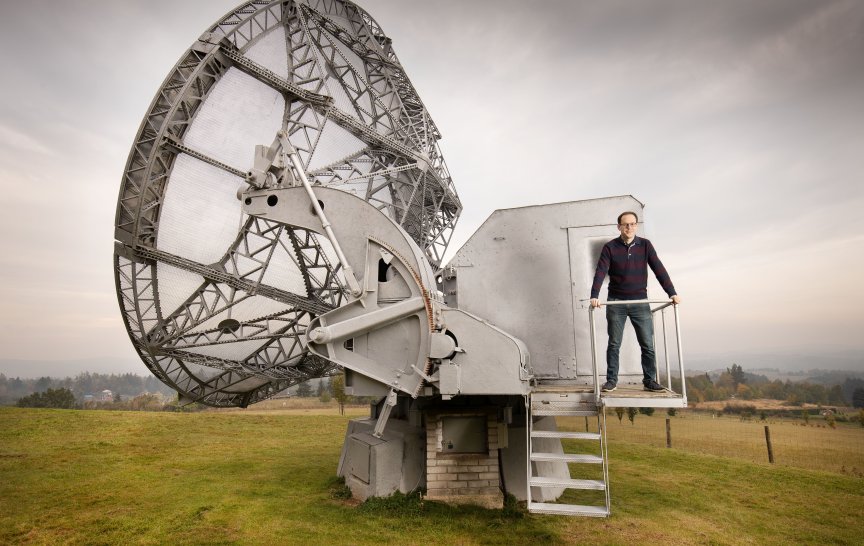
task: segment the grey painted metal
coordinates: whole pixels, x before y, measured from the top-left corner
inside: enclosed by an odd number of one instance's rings
[[[592,416],[596,414],[596,411],[584,410],[562,409],[535,409],[532,413],[538,416]]]
[[[320,326],[311,330],[308,335],[310,341],[316,344],[326,344],[339,342],[412,316],[421,311],[425,311],[426,305],[423,297],[416,297],[400,301],[374,311],[341,321],[329,326]]]
[[[573,515],[608,516],[610,512],[610,504],[608,472],[608,456],[605,433],[606,427],[605,414],[597,404],[592,392],[568,391],[562,388],[533,392],[526,398],[528,455],[526,466],[527,485],[526,494],[529,511],[536,513],[551,513]],[[590,415],[596,417],[597,432],[575,432],[551,430],[534,430],[534,422],[537,416],[553,414],[578,415]],[[592,505],[576,505],[557,502],[566,489],[602,491],[602,506]],[[566,453],[561,444],[561,439],[598,440],[596,453]],[[583,465],[601,465],[602,479],[573,478],[570,464]],[[547,451],[550,441],[554,449]],[[540,442],[547,442],[542,448]]]
[[[681,391],[683,398],[684,408],[687,404],[686,393],[686,377],[684,371],[684,361],[681,337],[680,317],[679,313],[678,306],[674,306],[673,309],[675,320],[676,342],[677,353],[679,364],[681,383]]]
[[[453,332],[458,340],[457,350],[448,362],[439,367],[441,383],[438,388],[443,396],[467,395],[481,395],[526,394],[530,389],[529,381],[532,377],[530,369],[529,352],[522,341],[482,319],[462,310],[441,307],[441,320],[447,331]],[[453,380],[459,381],[457,387],[452,389]]]
[[[599,405],[601,394],[598,366],[597,364],[598,360],[597,353],[598,349],[596,339],[596,328],[593,309],[592,307],[589,311],[590,344],[592,358],[593,390],[595,396],[595,400]]]
[[[531,454],[530,460],[535,461],[556,461],[580,463],[593,464],[602,464],[603,461],[601,457],[593,455],[562,453],[564,454],[552,453],[536,452]]]
[[[433,328],[434,302],[428,288],[434,285],[433,273],[421,250],[404,230],[370,203],[348,193],[328,188],[317,188],[313,196],[316,205],[330,211],[331,224],[324,228],[305,188],[286,188],[267,190],[249,190],[242,195],[244,211],[250,215],[290,226],[317,231],[327,229],[342,242],[347,263],[362,264],[362,289],[359,298],[310,320],[307,346],[312,353],[415,397],[423,385],[423,375],[429,373],[430,336]],[[393,271],[393,278],[383,283],[378,276],[381,262]],[[354,338],[353,347],[347,349],[341,341]]]
[[[316,188],[314,194],[299,188],[275,188],[262,190],[252,189],[242,194],[243,210],[250,215],[288,226],[317,231],[326,229],[342,242],[347,263],[363,264],[362,289],[359,298],[311,320],[309,324],[308,347],[311,353],[414,397],[418,396],[424,381],[436,383],[444,399],[459,395],[490,394],[525,394],[531,377],[529,355],[524,343],[479,317],[458,309],[446,308],[430,288],[434,285],[433,273],[422,252],[406,232],[372,205],[347,193],[327,188]],[[436,376],[431,375],[433,347],[436,332],[453,332],[458,342],[451,355],[444,355]],[[317,209],[309,207],[311,199],[330,212],[331,225],[323,226]],[[392,278],[380,279],[380,269],[385,266]],[[341,342],[353,339],[349,349]]]
[[[444,269],[443,290],[447,304],[482,317],[526,343],[534,376],[539,380],[566,380],[574,384],[591,385],[594,377],[586,312],[594,271],[602,246],[617,235],[615,219],[622,210],[634,210],[642,216],[643,205],[631,196],[614,197],[501,210],[495,211],[458,251]],[[641,381],[641,369],[635,336],[628,328],[621,354],[621,380]],[[605,323],[605,317],[599,317],[600,327]]]
[[[133,345],[156,376],[179,391],[181,401],[243,407],[305,380],[334,373],[341,365],[359,394],[386,396],[373,410],[374,419],[351,422],[338,469],[358,498],[412,491],[424,483],[422,411],[456,415],[466,406],[448,401],[481,395],[504,416],[496,425],[503,472],[524,477],[524,495],[532,512],[600,516],[609,514],[605,405],[682,407],[687,398],[670,393],[604,395],[600,392],[595,323],[593,308],[583,321],[593,272],[602,244],[617,235],[612,219],[624,209],[643,214],[643,204],[628,196],[496,211],[443,270],[438,268],[462,208],[437,144],[440,135],[395,56],[391,42],[366,12],[346,0],[251,0],[231,12],[201,36],[172,70],[150,107],[129,156],[119,196],[115,226],[115,277],[120,307]],[[605,507],[550,503],[566,489],[604,491]],[[625,339],[620,376],[625,384],[642,377],[636,344]],[[559,432],[553,416],[596,416],[598,432]],[[602,480],[571,478],[567,463],[602,464]],[[564,453],[561,439],[599,441],[599,454]],[[525,441],[514,441],[513,405],[520,395],[525,401]],[[678,310],[675,306],[676,341],[683,389],[683,365]],[[664,309],[662,313],[667,382],[671,382]],[[543,392],[544,383],[557,382],[569,391]]]
[[[528,505],[529,512],[536,513],[559,515],[598,517],[607,517],[609,514],[609,510],[603,507],[597,506],[586,506],[550,503],[539,503],[533,502]]]
[[[353,496],[361,501],[371,497],[386,497],[398,491],[407,493],[425,485],[425,437],[423,429],[413,425],[404,420],[391,419],[381,438],[374,437],[373,432],[376,420],[368,419],[350,419],[347,427],[342,452],[336,474],[343,477]]]
[[[663,336],[663,347],[665,370],[668,390],[672,390],[672,381],[670,363],[668,351],[668,340],[666,322],[666,311],[665,307],[660,310]],[[656,335],[656,328],[655,333]]]
[[[562,479],[558,478],[543,478],[535,477],[531,479],[530,485],[533,487],[551,487],[558,486],[575,489],[598,490],[605,490],[606,484],[601,480]]]
[[[321,225],[328,239],[333,247],[335,253],[343,267],[343,273],[346,279],[350,293],[355,297],[359,297],[362,291],[355,275],[353,266],[348,262],[339,242],[335,235],[319,201],[314,190],[312,188],[305,171],[305,167],[302,163],[296,151],[291,147],[288,153],[292,164],[302,183],[303,187],[310,198],[310,203],[316,215],[321,220]],[[279,137],[285,140],[286,146],[291,146],[284,133],[280,130]]]
[[[392,410],[396,406],[398,397],[396,390],[391,390],[386,399],[383,405],[382,410],[375,425],[373,436],[379,439],[383,437],[384,430]]]
[[[682,396],[678,394],[665,392],[659,396],[652,398],[625,396],[605,395],[600,399],[604,407],[612,408],[617,407],[631,407],[640,408],[644,407],[663,408],[682,408],[686,407]]]
[[[581,432],[568,432],[546,431],[541,431],[533,430],[531,434],[532,438],[548,438],[571,439],[594,440],[599,440],[600,438],[599,433]]]
[[[163,233],[177,229],[162,212],[178,203],[169,189],[177,185],[178,165],[210,166],[240,185],[253,162],[259,141],[242,132],[231,133],[231,141],[248,148],[248,164],[189,142],[210,106],[232,82],[253,82],[280,95],[285,108],[273,118],[282,125],[303,166],[297,173],[308,173],[312,184],[350,191],[384,211],[410,235],[432,265],[438,266],[462,208],[437,143],[441,136],[397,59],[389,38],[369,14],[346,0],[253,0],[239,6],[220,19],[185,52],[161,86],[141,124],[126,165],[118,199],[114,236],[119,244],[114,261],[118,301],[133,346],[154,374],[187,398],[218,406],[245,406],[309,378],[333,373],[336,366],[308,354],[303,338],[291,333],[314,317],[339,305],[344,297],[344,271],[330,247],[303,229],[287,229],[259,218],[240,222],[235,239],[224,247],[221,260],[203,262],[165,249]],[[305,285],[304,294],[267,283],[273,272],[289,263]],[[177,344],[202,328],[211,331],[212,344]],[[271,326],[277,321],[298,319],[301,324],[288,327],[286,338]],[[226,319],[242,315],[240,331],[216,327]],[[223,114],[235,107],[258,107],[240,93]],[[245,337],[249,328],[272,331],[273,337]],[[285,305],[273,313],[263,297]],[[251,307],[262,308],[256,317]]]
[[[606,515],[611,514],[611,488],[609,480],[609,467],[608,463],[609,459],[608,452],[607,431],[606,409],[604,405],[600,410],[598,417],[598,424],[600,436],[601,448],[601,456],[604,462],[603,467],[603,481],[605,485],[605,499]]]

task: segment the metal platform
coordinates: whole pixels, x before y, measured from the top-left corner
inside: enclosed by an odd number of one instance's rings
[[[686,407],[686,400],[683,396],[668,389],[660,392],[647,391],[640,385],[619,385],[615,391],[600,394],[600,404],[605,407],[648,407],[671,408],[682,408]]]
[[[646,391],[641,384],[619,384],[615,391],[609,392],[600,392],[599,405],[603,407],[644,407],[667,408],[683,408],[687,407],[686,399],[680,394],[668,389],[658,392]],[[532,387],[532,393],[576,393],[589,394],[594,393],[594,389],[588,385],[567,385],[551,383],[542,383]],[[553,415],[551,412],[545,415]]]

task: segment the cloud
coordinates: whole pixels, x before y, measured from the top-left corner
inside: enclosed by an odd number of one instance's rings
[[[494,209],[632,193],[647,204],[648,230],[686,299],[684,313],[688,350],[705,353],[732,345],[752,350],[791,343],[816,350],[841,344],[864,350],[864,342],[853,331],[855,302],[864,299],[855,273],[864,269],[864,257],[842,251],[859,244],[853,223],[864,206],[864,132],[864,70],[864,4],[854,1],[779,0],[710,2],[655,0],[649,2],[550,0],[540,2],[359,0],[392,39],[407,72],[443,134],[442,149],[465,208],[451,246],[451,255]],[[238,1],[136,2],[38,1],[5,5],[0,32],[1,69],[11,75],[0,104],[0,228],[5,233],[0,261],[4,314],[2,347],[22,358],[85,356],[107,349],[129,352],[115,302],[110,258],[117,193],[129,148],[154,93],[187,46]],[[88,327],[99,332],[99,343],[86,341]],[[64,343],[47,343],[49,331]]]

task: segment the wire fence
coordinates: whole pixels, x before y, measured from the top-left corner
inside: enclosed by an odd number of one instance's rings
[[[835,422],[833,427],[823,418],[797,419],[748,419],[724,414],[690,410],[679,410],[671,417],[663,410],[658,409],[653,415],[636,414],[631,422],[626,411],[620,420],[614,410],[607,410],[607,439],[612,447],[619,441],[745,460],[753,462],[769,464],[769,444],[774,464],[852,475],[864,478],[864,426],[857,422]],[[580,417],[560,421],[561,428],[568,430],[586,430]]]

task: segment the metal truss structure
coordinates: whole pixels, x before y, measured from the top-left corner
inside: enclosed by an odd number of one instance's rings
[[[301,158],[312,184],[349,191],[381,209],[423,249],[433,267],[438,268],[462,208],[437,143],[441,136],[402,68],[384,32],[367,13],[347,0],[252,0],[225,15],[186,52],[164,81],[141,125],[124,172],[116,214],[114,267],[118,298],[128,332],[139,355],[154,374],[189,400],[213,406],[247,406],[303,381],[333,373],[334,365],[308,353],[304,333],[313,318],[339,306],[345,296],[344,279],[328,241],[309,232],[241,214],[235,191],[248,183],[256,145],[269,144],[277,130],[284,131]]]

